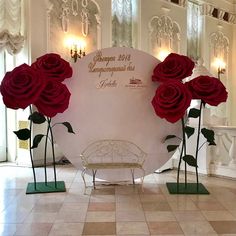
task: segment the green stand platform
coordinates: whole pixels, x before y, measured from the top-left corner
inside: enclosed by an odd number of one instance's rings
[[[60,192],[65,192],[66,190],[64,181],[58,181],[56,182],[56,186],[55,188],[55,183],[54,181],[52,182],[47,182],[47,184],[44,182],[37,182],[36,185],[36,189],[34,182],[32,183],[28,183],[27,189],[26,190],[26,194],[32,194],[43,193]]]
[[[177,183],[176,183],[168,182],[170,183],[166,183],[168,189],[170,194],[209,194],[208,190],[205,188],[203,184],[199,183],[197,189],[197,183],[187,183],[187,186],[185,186],[185,183],[179,183],[179,187],[177,187]]]

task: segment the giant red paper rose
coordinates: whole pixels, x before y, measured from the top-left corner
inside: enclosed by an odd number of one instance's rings
[[[155,96],[153,97],[152,104],[156,113],[159,117],[164,118],[168,121],[172,123],[174,123],[183,117],[186,111],[186,110],[190,105],[192,97],[186,86],[179,81],[175,81],[171,82],[167,82],[162,84],[157,88]]]
[[[57,81],[50,80],[45,87],[38,99],[34,104],[37,108],[39,112],[49,117],[54,117],[57,113],[61,113],[65,111],[68,108],[70,96],[71,95],[67,87],[63,84]]]
[[[23,64],[6,73],[1,83],[0,91],[3,97],[3,101],[7,108],[17,109],[20,108],[24,109],[31,104],[34,103],[44,88],[45,86],[45,79],[44,75],[39,71],[35,70],[26,64]]]
[[[60,55],[53,53],[49,53],[37,58],[37,59],[33,64],[32,62],[32,67],[43,72],[48,77],[46,78],[56,80],[61,82],[65,80],[66,78],[70,78],[72,75],[72,69],[69,63],[60,57]]]
[[[191,59],[186,56],[173,53],[171,53],[166,57],[164,61],[158,64],[155,68],[153,72],[152,80],[154,81],[161,82],[166,82],[170,80],[172,81],[174,80],[178,80],[180,81],[187,77],[191,75],[194,67],[194,63]]]
[[[194,100],[195,99],[201,99],[203,102],[213,106],[216,106],[223,102],[226,102],[228,95],[228,94],[225,87],[222,82],[218,79],[213,77],[205,76],[199,76],[190,81],[186,83],[186,85],[192,94]]]

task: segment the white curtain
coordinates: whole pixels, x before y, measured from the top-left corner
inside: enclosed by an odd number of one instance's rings
[[[200,58],[200,28],[201,24],[200,19],[200,6],[196,3],[194,3],[190,1],[188,1],[187,10],[187,55],[192,59],[196,61]]]
[[[112,17],[113,15],[112,24],[112,46],[117,47],[132,47],[132,17],[133,13],[132,8],[132,0],[112,0]]]
[[[21,20],[22,0],[0,0],[0,51],[4,50],[5,49],[8,53],[12,55],[18,53],[21,49],[23,46],[24,42],[24,38],[21,34]]]

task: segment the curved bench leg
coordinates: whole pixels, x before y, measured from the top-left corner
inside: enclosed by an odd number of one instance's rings
[[[144,192],[143,187],[144,180],[145,174],[145,170],[143,168],[139,168],[142,170],[143,174],[143,176],[141,178],[141,188],[142,192]]]
[[[130,169],[131,172],[133,185],[135,185],[134,174],[134,169]]]
[[[96,189],[95,184],[95,179],[97,170],[92,169],[93,177],[93,188]]]
[[[83,170],[81,173],[82,178],[84,183],[85,189],[84,194],[85,192],[87,187],[85,179],[85,176],[84,176],[86,172],[87,168],[85,166]]]

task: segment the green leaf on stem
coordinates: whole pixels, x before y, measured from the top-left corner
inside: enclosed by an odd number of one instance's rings
[[[46,120],[46,119],[43,114],[40,113],[36,111],[34,112],[30,115],[28,119],[32,121],[33,123],[37,124],[41,124],[45,122]]]
[[[195,108],[191,108],[189,111],[188,118],[198,118],[200,115],[200,110]]]
[[[176,150],[177,149],[179,145],[168,145],[167,148],[168,152],[171,152]]]
[[[18,139],[23,140],[28,140],[30,138],[31,134],[30,130],[26,128],[22,129],[21,129],[17,131],[13,131],[16,135],[18,138]]]
[[[211,144],[215,143],[214,140],[215,140],[214,135],[214,131],[209,129],[203,128],[202,127],[201,132],[206,139],[208,143],[213,143]]]
[[[32,149],[37,148],[44,135],[43,134],[39,134],[35,136],[33,142],[33,146],[31,147]]]
[[[67,131],[70,133],[74,133],[75,134],[71,125],[69,122],[62,122],[64,123],[60,123],[67,127]]]
[[[213,141],[212,141],[207,144],[210,146],[214,146],[212,145],[216,146],[216,143]]]
[[[185,132],[188,138],[192,136],[194,134],[195,128],[188,126],[185,127]]]
[[[178,137],[175,135],[169,135],[165,137],[164,142],[167,140]]]
[[[189,165],[194,167],[198,167],[196,159],[191,155],[185,155],[184,157],[183,155],[183,160]]]

